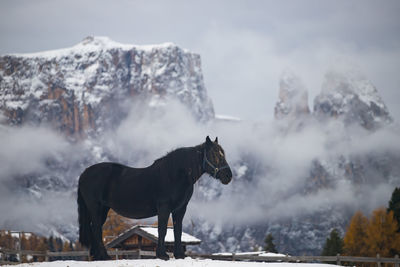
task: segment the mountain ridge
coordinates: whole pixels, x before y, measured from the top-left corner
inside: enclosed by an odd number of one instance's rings
[[[41,123],[42,120],[69,135],[83,135],[98,128],[116,126],[110,121],[118,119],[111,113],[122,113],[122,109],[118,107],[122,100],[135,98],[153,103],[159,99],[173,97],[189,107],[195,117],[202,121],[206,121],[214,117],[214,110],[205,88],[201,70],[201,63],[200,56],[182,49],[171,43],[159,45],[145,46],[123,45],[104,37],[87,37],[80,43],[71,48],[28,54],[7,55],[0,57],[0,100],[0,108],[5,114],[10,124],[20,124],[24,121]]]
[[[276,110],[276,120],[271,123],[253,123],[225,116],[215,116],[211,100],[208,96],[202,75],[200,56],[169,43],[144,47],[120,44],[103,37],[89,37],[72,48],[22,56],[0,56],[0,109],[3,113],[0,133],[4,140],[18,148],[18,153],[1,152],[0,157],[9,159],[2,164],[11,163],[17,171],[0,174],[0,181],[10,192],[6,194],[7,200],[19,197],[15,203],[35,203],[34,208],[23,208],[24,212],[43,206],[52,211],[43,215],[46,219],[30,216],[40,232],[57,233],[76,240],[76,189],[78,176],[86,167],[100,161],[117,161],[134,166],[142,166],[174,147],[199,143],[208,134],[219,135],[235,177],[231,185],[224,187],[206,175],[196,185],[194,196],[189,207],[184,229],[206,241],[197,250],[205,252],[252,250],[261,245],[266,234],[272,233],[281,252],[293,254],[317,254],[330,230],[336,226],[342,233],[354,208],[367,209],[376,203],[383,203],[382,196],[377,200],[369,199],[387,192],[391,186],[399,183],[400,171],[396,164],[400,158],[400,149],[390,143],[398,137],[389,113],[376,88],[363,76],[328,73],[320,94],[315,97],[313,112],[308,105],[308,94],[299,77],[292,73],[283,73],[279,88],[280,92]],[[0,225],[10,225],[17,221],[21,227],[34,227],[21,223],[27,214],[20,214],[5,221],[0,219]],[[32,153],[29,142],[20,142],[23,138],[39,143],[35,149],[49,148],[42,153]],[[34,161],[28,172],[19,172],[18,162],[22,158],[25,162]],[[68,214],[54,212],[59,206],[64,207]],[[60,133],[67,138],[60,141],[55,136]],[[19,148],[20,143],[27,147]]]

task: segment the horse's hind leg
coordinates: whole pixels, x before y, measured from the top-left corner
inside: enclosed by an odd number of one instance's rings
[[[107,217],[107,214],[109,210],[109,208],[101,205],[99,204],[94,212],[92,212],[92,233],[93,241],[92,246],[90,250],[95,260],[107,260],[111,259],[109,255],[108,255],[103,243],[102,238],[102,227]]]
[[[103,251],[103,256],[104,254],[106,259],[111,259],[111,258],[108,254],[103,242],[102,235],[102,228],[107,218],[108,213],[110,208],[108,207],[103,206],[102,211],[102,217],[100,223],[100,232],[101,248]]]

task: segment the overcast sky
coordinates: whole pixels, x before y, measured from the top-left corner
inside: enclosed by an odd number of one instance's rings
[[[292,1],[258,1],[254,0],[238,1],[229,0],[223,1],[136,1],[120,0],[112,1],[92,0],[88,1],[78,0],[59,1],[47,0],[2,0],[0,4],[0,54],[38,51],[68,47],[80,42],[87,35],[102,35],[122,43],[147,44],[171,42],[200,54],[206,86],[215,106],[216,113],[236,116],[246,119],[267,120],[272,118],[274,105],[277,99],[279,76],[284,69],[290,69],[300,77],[310,92],[310,106],[320,90],[324,74],[328,69],[352,66],[362,71],[376,86],[397,122],[400,118],[400,34],[400,1],[374,1],[360,0],[326,1],[322,0]]]

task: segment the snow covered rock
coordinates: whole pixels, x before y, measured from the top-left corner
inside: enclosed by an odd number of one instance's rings
[[[29,54],[21,54],[5,55],[0,57],[0,109],[5,114],[8,124],[22,124],[26,122],[35,124],[46,123],[63,132],[68,136],[85,136],[88,132],[97,131],[109,126],[114,126],[126,115],[126,102],[139,101],[148,101],[149,105],[156,105],[166,98],[176,98],[190,108],[194,116],[201,121],[206,121],[214,117],[213,105],[207,94],[202,77],[200,56],[178,47],[171,43],[149,46],[140,46],[120,44],[113,41],[106,37],[87,37],[80,43],[70,48]]]
[[[385,104],[379,95],[374,85],[367,79],[360,74],[354,71],[349,71],[345,73],[335,71],[331,71],[326,74],[321,93],[314,99],[314,112],[317,117],[323,120],[327,118],[337,118],[342,120],[346,125],[357,124],[367,129],[375,129],[381,126],[392,122],[392,119]]]
[[[275,119],[289,119],[294,120],[306,115],[309,115],[310,113],[308,105],[308,93],[300,79],[296,75],[289,71],[284,71],[282,75],[281,75],[279,91],[279,99],[275,107]]]

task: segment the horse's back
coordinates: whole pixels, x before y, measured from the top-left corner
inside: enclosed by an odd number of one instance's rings
[[[79,189],[85,191],[83,195],[90,195],[89,197],[100,203],[113,209],[125,217],[140,218],[154,216],[155,208],[154,195],[155,191],[154,187],[155,185],[152,173],[152,169],[148,168],[132,168],[121,164],[109,162],[104,162],[93,165],[87,168],[82,174],[79,181]]]
[[[103,194],[106,193],[106,189],[114,177],[119,176],[123,172],[124,166],[120,164],[109,162],[102,162],[104,163],[99,163],[86,168],[79,178],[79,190],[87,200],[93,200],[97,201],[104,200],[106,196]]]
[[[121,164],[110,162],[101,162],[103,163],[98,163],[91,166],[85,169],[85,170],[81,175],[79,179],[79,184],[80,186],[85,184],[88,183],[93,185],[94,180],[95,182],[101,184],[114,177],[120,176],[124,169],[128,167]]]

